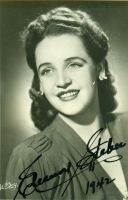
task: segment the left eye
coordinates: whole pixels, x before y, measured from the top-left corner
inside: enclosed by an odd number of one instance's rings
[[[80,63],[75,63],[77,62],[73,63],[70,63],[68,66],[68,68],[70,68],[73,67],[71,68],[81,67],[84,65]]]

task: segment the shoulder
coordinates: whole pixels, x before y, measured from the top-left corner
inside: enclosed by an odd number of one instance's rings
[[[36,169],[35,171],[39,170],[38,171],[39,174],[41,170],[41,174],[47,173],[51,173],[55,170],[59,169],[62,164],[65,163],[65,157],[62,156],[61,150],[62,149],[58,148],[58,143],[56,142],[56,138],[54,138],[54,134],[56,130],[57,129],[52,126],[48,126],[44,131],[40,132],[39,133],[28,138],[21,143],[15,147],[10,157],[7,168],[7,179],[10,180],[10,177],[14,170],[15,167],[15,171],[16,175],[21,173],[21,171],[30,165],[33,161],[35,162],[33,168]]]
[[[124,112],[126,113],[118,113],[116,116],[115,122],[115,126],[121,130],[123,131],[121,132],[125,132],[123,133],[128,134],[128,112]]]
[[[117,124],[122,125],[128,126],[128,112],[123,112],[125,113],[114,113],[108,116],[108,122],[109,122],[114,125],[119,125]]]
[[[52,130],[50,129],[48,129],[41,132],[28,138],[21,143],[15,147],[10,157],[6,170],[6,182],[14,183],[18,186],[21,182],[20,183],[21,178],[18,178],[23,174],[24,176],[25,173],[26,178],[23,184],[22,183],[22,187],[24,187],[28,180],[29,181],[28,177],[32,178],[34,173],[37,173],[39,177],[42,177],[44,175],[47,168],[47,163],[45,157],[46,157],[45,153],[49,151],[49,148],[50,150],[52,146],[52,142],[51,140],[47,135],[48,130]],[[15,195],[13,194],[17,192],[13,190],[13,191],[8,190],[6,191],[6,195],[8,198],[12,197],[11,200],[13,197]],[[36,193],[32,194],[33,198],[33,199],[40,198],[37,193],[35,194]],[[29,172],[32,172],[30,175]],[[15,190],[17,189],[16,187]]]
[[[124,113],[114,113],[113,117],[112,117],[110,122],[109,120],[108,126],[111,133],[114,138],[115,136],[115,140],[117,140],[117,138],[121,140],[121,141],[125,141],[128,142],[128,113],[126,112]]]
[[[42,131],[26,139],[14,148],[13,152],[11,153],[14,155],[20,156],[24,155],[25,157],[29,155],[30,157],[30,154],[41,154],[48,151],[52,148],[53,143],[52,138],[53,133],[54,135],[54,128],[53,130],[52,126],[49,126]]]
[[[44,164],[47,165],[46,161],[47,155],[50,155],[52,151],[52,140],[50,137],[51,131],[52,133],[52,129],[50,126],[43,131],[36,134],[28,138],[22,142],[14,148],[9,159],[8,164],[6,169],[6,173],[9,181],[10,178],[12,179],[12,174],[19,174],[23,169],[31,164],[36,158],[40,157],[38,161],[34,165],[38,170],[40,164],[38,163],[41,163],[41,168],[44,168]],[[17,175],[15,176],[19,177]]]
[[[119,121],[124,122],[128,122],[128,112],[123,112],[121,113],[113,113],[108,116],[108,120],[114,123],[115,121],[115,123]]]
[[[119,113],[117,116],[118,121],[119,119],[123,122],[128,122],[128,112],[124,112],[126,113]]]

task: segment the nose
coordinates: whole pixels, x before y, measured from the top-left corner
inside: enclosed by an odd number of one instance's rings
[[[63,88],[64,89],[68,87],[72,82],[71,78],[70,77],[65,75],[64,73],[60,73],[57,78],[57,83],[56,84],[58,88]]]

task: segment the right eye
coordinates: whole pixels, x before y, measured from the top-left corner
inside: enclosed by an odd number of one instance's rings
[[[40,73],[42,76],[51,74],[53,71],[53,69],[51,68],[45,68],[47,69],[40,70]]]

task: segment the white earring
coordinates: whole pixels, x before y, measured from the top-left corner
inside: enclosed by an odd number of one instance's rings
[[[101,72],[100,71],[99,80],[103,81],[101,80],[107,80],[108,77],[105,75],[105,72]]]
[[[37,92],[39,96],[43,96],[43,91],[39,91]]]
[[[42,96],[43,96],[43,89],[41,84],[40,83],[40,88],[39,95]]]
[[[99,80],[102,80],[100,81],[105,80],[108,78],[105,73],[105,69],[103,65],[101,65],[99,66],[97,71],[99,76]]]
[[[93,81],[92,85],[95,85],[95,81]]]

